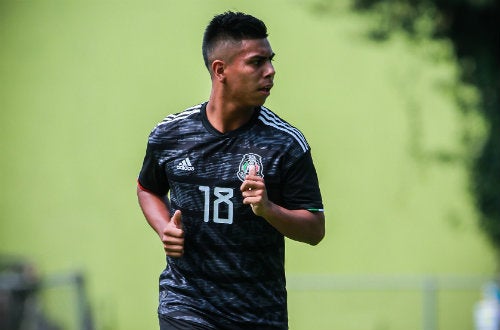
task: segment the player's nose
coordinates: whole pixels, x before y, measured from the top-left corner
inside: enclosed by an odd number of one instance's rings
[[[273,78],[276,73],[275,69],[271,61],[267,61],[266,63],[265,70],[265,77],[268,78]]]

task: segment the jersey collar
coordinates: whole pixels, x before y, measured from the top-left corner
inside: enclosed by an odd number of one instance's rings
[[[206,109],[208,102],[202,104],[200,111],[203,125],[211,134],[218,136],[236,136],[250,129],[255,123],[258,119],[262,107],[255,107],[255,110],[251,118],[247,123],[240,127],[235,130],[224,133],[222,133],[215,129],[210,123],[207,116]]]

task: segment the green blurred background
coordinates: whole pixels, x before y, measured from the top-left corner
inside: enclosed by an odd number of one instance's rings
[[[495,255],[477,225],[478,215],[469,192],[467,165],[452,156],[465,153],[461,138],[465,129],[480,139],[486,126],[478,113],[459,113],[451,91],[459,83],[458,68],[449,42],[422,40],[412,42],[400,34],[381,44],[365,38],[372,19],[349,11],[346,1],[338,1],[329,15],[318,15],[311,1],[237,1],[221,0],[191,1],[5,1],[0,1],[0,147],[1,153],[0,254],[19,256],[34,263],[43,276],[77,270],[84,272],[97,329],[152,329],[156,327],[157,278],[165,263],[161,244],[144,219],[135,198],[136,177],[141,166],[149,131],[165,116],[208,99],[211,84],[201,57],[201,35],[211,17],[228,9],[251,13],[266,22],[276,59],[276,85],[266,105],[303,131],[312,147],[326,208],[327,236],[316,248],[287,240],[286,268],[289,279],[290,329],[420,329],[422,325],[421,279],[428,277],[492,277],[496,270]],[[439,329],[472,329],[472,304],[480,298],[479,290],[440,292],[437,314]],[[72,302],[48,297],[46,309],[69,329],[75,328],[67,319]],[[363,283],[382,278],[384,283],[413,282],[411,289],[348,289],[353,278]],[[473,88],[464,86],[472,102],[477,96]],[[348,281],[345,287],[331,287],[334,280]]]

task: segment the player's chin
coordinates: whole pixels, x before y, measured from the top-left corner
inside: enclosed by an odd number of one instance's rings
[[[271,95],[270,89],[259,89],[258,93],[260,97],[261,98],[265,100],[266,99]]]
[[[259,106],[257,107],[263,106],[267,99],[267,96],[263,95],[259,95],[259,97],[255,98],[254,106]]]
[[[255,96],[245,99],[245,101],[241,103],[242,106],[254,108],[263,106],[266,101],[267,97],[263,97],[262,95],[255,95]]]

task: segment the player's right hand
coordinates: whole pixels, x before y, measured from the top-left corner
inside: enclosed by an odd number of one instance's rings
[[[161,239],[167,256],[177,258],[182,256],[184,252],[184,232],[182,222],[182,216],[180,210],[176,210],[174,214],[170,219],[165,228]]]

